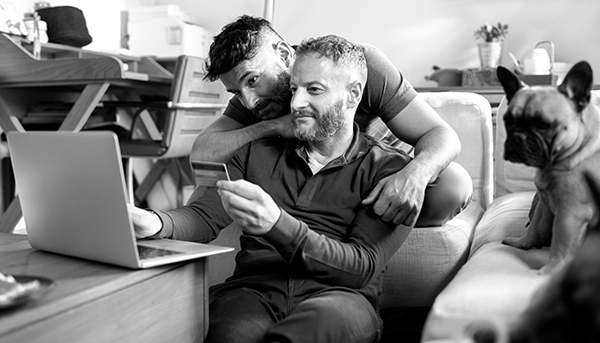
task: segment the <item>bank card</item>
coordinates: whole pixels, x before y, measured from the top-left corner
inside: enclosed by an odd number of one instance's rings
[[[228,181],[230,180],[227,168],[224,163],[208,162],[192,162],[192,167],[194,170],[196,181],[196,185],[199,186],[216,187],[216,182],[219,180],[224,180]]]

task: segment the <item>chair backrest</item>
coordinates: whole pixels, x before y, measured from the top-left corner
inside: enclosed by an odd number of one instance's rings
[[[219,82],[212,82],[204,80],[204,59],[198,57],[184,55],[178,57],[176,64],[171,92],[172,109],[167,119],[163,133],[163,143],[166,149],[161,158],[166,158],[186,156],[190,154],[192,145],[197,135],[221,114],[226,104],[225,93],[225,87]]]
[[[491,110],[491,106],[485,97],[475,93],[465,92],[423,92],[418,94],[456,131],[461,142],[461,152],[455,161],[466,169],[473,181],[473,200],[478,202],[485,210],[492,201],[494,189],[493,172],[493,130]]]

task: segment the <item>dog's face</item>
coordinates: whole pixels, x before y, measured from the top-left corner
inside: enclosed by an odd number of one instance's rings
[[[562,84],[558,87],[544,86],[530,87],[524,84],[512,72],[500,66],[497,71],[498,78],[504,89],[508,102],[508,108],[503,118],[507,132],[504,158],[509,161],[543,169],[566,157],[577,149],[582,140],[580,133],[582,128],[581,113],[586,107],[590,100],[593,77],[591,68],[587,62],[579,62],[570,70]]]

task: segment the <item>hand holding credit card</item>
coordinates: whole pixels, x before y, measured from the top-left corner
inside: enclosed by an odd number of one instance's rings
[[[197,186],[216,187],[216,181],[223,180],[230,181],[230,180],[227,168],[224,163],[210,162],[192,162],[192,166],[194,170],[196,181]]]

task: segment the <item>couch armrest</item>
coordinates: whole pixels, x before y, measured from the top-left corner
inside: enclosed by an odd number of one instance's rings
[[[494,190],[493,173],[493,134],[491,110],[490,103],[481,95],[468,92],[423,92],[419,94],[457,133],[462,145],[461,152],[455,161],[466,169],[472,178],[474,191],[473,196],[474,201],[479,202],[484,209],[492,202]]]

